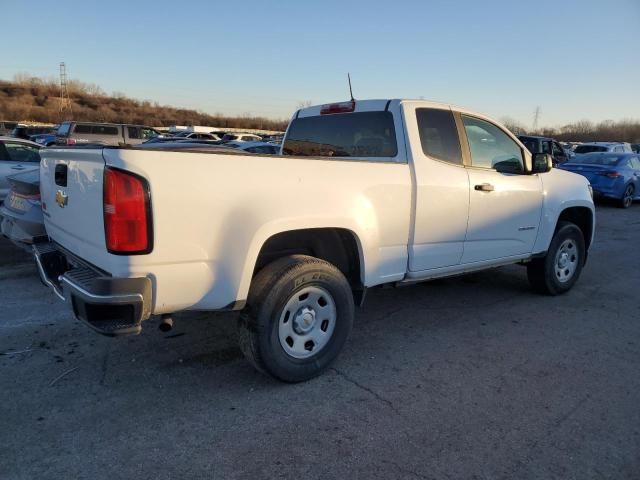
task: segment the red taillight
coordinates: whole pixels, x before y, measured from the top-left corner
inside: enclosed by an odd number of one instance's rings
[[[349,113],[354,111],[356,106],[355,101],[350,101],[348,102],[344,102],[340,103],[330,104],[322,106],[320,113],[322,115],[328,114],[345,113]]]
[[[116,254],[138,254],[149,253],[152,248],[152,238],[150,200],[147,182],[137,175],[112,168],[106,168],[104,174],[104,184],[103,203],[106,245],[109,252]]]
[[[606,172],[602,172],[598,173],[598,175],[607,177],[612,178],[620,177],[621,175],[621,174],[615,171],[604,171]]]
[[[67,138],[66,141],[66,145],[75,145],[77,143],[75,138]]]

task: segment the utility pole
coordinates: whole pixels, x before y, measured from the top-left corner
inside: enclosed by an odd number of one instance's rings
[[[60,121],[66,120],[62,117],[67,113],[72,115],[72,108],[67,85],[67,81],[66,66],[64,62],[61,62],[59,66],[60,70],[60,88],[59,109]]]
[[[533,125],[532,129],[534,133],[537,132],[539,119],[541,108],[540,110],[540,106],[537,106],[535,110],[534,115]]]

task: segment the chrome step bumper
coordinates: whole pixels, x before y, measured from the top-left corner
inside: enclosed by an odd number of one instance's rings
[[[141,323],[151,316],[152,283],[148,277],[130,278],[114,278],[84,264],[78,259],[61,250],[52,242],[38,243],[33,246],[34,256],[41,279],[46,286],[50,287],[59,298],[70,303],[75,317],[99,333],[110,336],[138,334],[141,330]]]

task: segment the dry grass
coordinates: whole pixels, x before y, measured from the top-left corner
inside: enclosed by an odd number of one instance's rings
[[[220,115],[211,115],[193,110],[170,107],[146,100],[131,99],[122,94],[108,95],[97,86],[76,81],[69,81],[69,88],[73,114],[59,115],[59,85],[53,80],[45,80],[20,74],[12,81],[0,81],[0,119],[5,120],[27,121],[47,123],[56,123],[66,120],[112,122],[133,123],[154,126],[187,125],[207,125],[219,127],[276,130],[285,130],[287,120],[275,120],[259,117],[228,117]]]

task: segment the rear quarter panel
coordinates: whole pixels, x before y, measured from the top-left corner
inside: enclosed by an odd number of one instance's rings
[[[150,184],[154,227],[154,250],[150,255],[121,257],[111,255],[108,271],[117,276],[150,275],[155,284],[154,314],[187,309],[217,309],[226,307],[233,302],[246,299],[255,263],[261,247],[268,238],[279,232],[309,228],[332,227],[351,230],[356,236],[360,248],[363,283],[368,286],[403,279],[406,269],[411,201],[411,179],[408,164],[213,153],[148,151],[136,149],[105,149],[104,156],[107,164],[136,173],[148,179]]]

